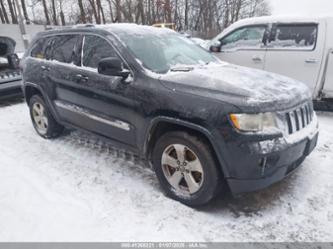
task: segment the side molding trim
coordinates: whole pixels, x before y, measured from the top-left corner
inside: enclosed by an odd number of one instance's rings
[[[119,120],[113,120],[107,119],[103,117],[98,116],[91,113],[78,106],[72,104],[68,104],[61,101],[55,101],[55,105],[59,107],[60,108],[73,112],[102,123],[104,123],[111,126],[127,131],[130,131],[130,124],[127,123]]]

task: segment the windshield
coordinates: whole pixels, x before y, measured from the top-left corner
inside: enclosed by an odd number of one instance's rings
[[[163,34],[153,34],[151,33],[136,35],[121,32],[118,34],[122,40],[133,54],[142,64],[146,68],[157,73],[165,73],[171,70],[177,71],[177,67],[180,70],[186,70],[186,67],[192,67],[196,65],[204,65],[212,62],[216,62],[217,60],[213,55],[201,48],[192,41],[175,33],[170,32]]]

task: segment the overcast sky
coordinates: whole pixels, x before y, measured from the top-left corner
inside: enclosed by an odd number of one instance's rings
[[[273,14],[277,15],[281,15],[286,14],[286,15],[295,14],[307,14],[305,15],[313,14],[311,15],[320,14],[331,14],[333,17],[333,0],[270,0]]]

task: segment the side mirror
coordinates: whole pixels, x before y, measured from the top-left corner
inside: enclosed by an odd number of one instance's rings
[[[210,52],[221,52],[221,42],[217,41],[219,42],[214,42],[210,47],[210,49],[209,47]]]
[[[125,79],[129,76],[130,72],[127,70],[123,68],[123,66],[122,62],[119,58],[115,57],[107,57],[109,58],[105,58],[99,61],[98,66],[98,73],[105,75],[112,76],[116,76],[121,77],[124,79]]]

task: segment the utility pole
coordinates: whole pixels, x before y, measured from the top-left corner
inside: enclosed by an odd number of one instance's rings
[[[17,9],[18,17],[19,20],[18,21],[20,30],[24,44],[25,49],[27,49],[29,44],[28,33],[27,35],[24,21],[22,14],[20,5],[18,0],[15,0],[16,5]]]

